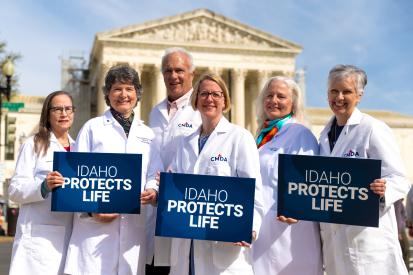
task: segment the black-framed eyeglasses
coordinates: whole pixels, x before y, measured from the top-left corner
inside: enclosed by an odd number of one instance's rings
[[[76,108],[73,106],[53,106],[55,107],[50,107],[49,110],[54,113],[60,115],[64,114],[62,113],[64,112],[68,115],[69,115],[75,112]]]
[[[199,93],[200,98],[204,99],[209,98],[207,97],[211,95],[213,99],[219,99],[223,96],[223,92],[213,91],[214,92],[203,91]]]

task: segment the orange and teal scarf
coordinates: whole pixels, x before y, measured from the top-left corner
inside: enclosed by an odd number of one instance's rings
[[[257,148],[259,148],[271,140],[282,127],[286,121],[290,119],[293,115],[289,114],[288,115],[282,118],[273,120],[268,120],[264,121],[262,129],[259,135],[256,140]]]

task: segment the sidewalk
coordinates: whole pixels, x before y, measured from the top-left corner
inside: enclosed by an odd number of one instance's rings
[[[14,237],[4,236],[0,236],[0,243],[8,243],[13,242]]]
[[[10,237],[0,236],[0,274],[8,274],[11,256],[13,237]]]

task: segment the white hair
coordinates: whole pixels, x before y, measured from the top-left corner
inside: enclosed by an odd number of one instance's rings
[[[288,77],[282,76],[276,76],[268,79],[257,97],[256,102],[256,112],[258,128],[257,131],[257,136],[262,129],[263,124],[267,117],[264,111],[264,99],[268,90],[270,86],[273,81],[280,81],[284,82],[291,91],[292,99],[292,115],[296,120],[300,122],[304,122],[304,106],[302,94],[300,89],[297,83],[292,79]]]

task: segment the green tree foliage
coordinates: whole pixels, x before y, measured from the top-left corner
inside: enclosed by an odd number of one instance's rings
[[[18,60],[21,59],[21,55],[19,53],[11,52],[7,51],[6,46],[7,48],[7,43],[3,41],[0,41],[0,83],[1,87],[6,85],[6,77],[2,74],[2,70],[1,69],[3,65],[7,60],[7,59],[11,59],[14,65],[15,65]],[[17,94],[18,92],[18,77],[16,73],[16,68],[14,74],[12,77],[12,95]]]

